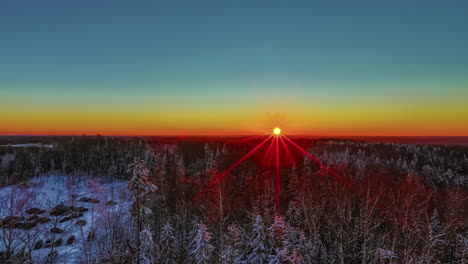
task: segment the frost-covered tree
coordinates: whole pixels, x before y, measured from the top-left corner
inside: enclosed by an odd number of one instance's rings
[[[192,232],[192,236],[189,247],[189,258],[188,256],[189,263],[196,264],[206,264],[210,262],[214,248],[210,243],[211,238],[211,234],[203,223],[198,223],[200,224],[195,225],[195,229]]]
[[[176,264],[177,262],[178,247],[178,243],[176,238],[174,234],[174,230],[172,225],[170,223],[166,223],[162,228],[161,233],[161,237],[159,245],[160,249],[160,263],[169,264]]]
[[[247,264],[260,264],[267,263],[269,250],[268,248],[267,239],[263,218],[259,215],[257,215],[254,222],[253,227],[252,234],[249,251],[250,253],[247,257]]]
[[[157,191],[157,186],[152,183],[149,179],[149,171],[146,166],[144,162],[139,157],[135,157],[134,162],[128,166],[128,172],[131,176],[131,179],[126,188],[133,194],[134,200],[133,204],[131,206],[131,214],[136,218],[137,253],[139,256],[140,250],[140,235],[142,223],[142,215],[147,214],[152,211],[144,205],[150,193]],[[138,261],[140,258],[137,256]]]
[[[150,228],[146,227],[141,231],[139,235],[141,239],[142,242],[140,246],[140,254],[138,254],[139,259],[139,263],[144,264],[151,264],[155,263],[154,260],[154,248],[155,248],[153,240],[153,234]]]
[[[427,250],[425,258],[429,262],[437,260],[439,255],[443,252],[442,246],[446,244],[445,238],[445,233],[443,232],[439,217],[438,211],[435,208],[432,213],[428,227]]]
[[[241,263],[241,259],[242,257],[241,253],[242,249],[242,232],[240,228],[234,224],[228,225],[228,230],[224,237],[224,242],[223,247],[221,251],[220,256],[222,263],[231,264],[237,263]]]
[[[144,202],[146,201],[149,194],[157,190],[157,186],[152,183],[149,179],[149,171],[143,161],[139,157],[135,157],[134,162],[128,166],[128,172],[131,176],[131,179],[126,188],[133,193],[134,197],[134,201],[131,207],[131,211],[134,216],[138,216],[142,213],[146,214],[151,212],[149,208],[145,207]]]
[[[282,249],[284,245],[283,241],[284,237],[285,228],[285,224],[281,216],[277,215],[276,214],[274,221],[270,227],[268,229],[268,240],[270,248],[275,249]]]

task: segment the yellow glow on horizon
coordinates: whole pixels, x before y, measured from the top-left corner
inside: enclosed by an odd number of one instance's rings
[[[274,127],[273,133],[276,135],[280,135],[281,133],[281,129],[277,127],[275,129]]]

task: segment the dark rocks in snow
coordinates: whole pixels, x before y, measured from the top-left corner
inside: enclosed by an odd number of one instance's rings
[[[76,209],[74,209],[78,212],[82,212],[81,213],[88,211],[90,209],[81,206],[80,207],[76,207]]]
[[[51,219],[46,217],[41,217],[35,220],[37,221],[34,222],[38,223],[43,224],[47,223],[51,221]]]
[[[37,250],[42,248],[43,244],[43,240],[40,240],[36,242],[34,246],[34,250]]]
[[[58,222],[60,223],[67,222],[65,221],[69,221],[73,218],[69,216],[63,218]]]
[[[9,216],[5,218],[0,220],[0,227],[3,228],[21,228],[23,224],[22,221],[24,221],[24,218],[19,216]]]
[[[43,247],[45,248],[49,248],[52,247],[52,242],[49,238],[48,240],[46,240]]]
[[[76,222],[76,225],[83,226],[87,224],[87,221],[85,220],[80,220]]]
[[[106,205],[111,206],[115,205],[117,203],[111,200],[107,202]]]
[[[19,216],[9,216],[1,220],[0,221],[0,227],[8,227],[12,226],[14,227],[16,223],[17,223],[24,220],[24,218]]]
[[[15,222],[10,225],[11,226],[14,228],[23,228],[24,223],[20,222]]]
[[[92,203],[96,204],[100,202],[98,199],[91,198],[87,197],[83,197],[78,200],[79,202]]]
[[[45,212],[45,210],[42,210],[38,208],[32,207],[34,208],[31,208],[27,210],[26,209],[26,213],[35,215],[40,214],[46,213]]]
[[[74,235],[72,235],[67,239],[66,244],[67,245],[72,245],[75,241],[76,239]]]
[[[37,223],[35,222],[24,222],[26,223],[21,223],[21,227],[17,227],[20,228],[27,230],[31,229],[37,226]]]
[[[58,247],[62,245],[63,241],[63,240],[64,239],[60,238],[56,240],[54,244],[55,247]]]
[[[25,218],[24,217],[14,216],[10,216],[0,220],[0,227],[5,228],[19,228],[28,230],[36,226],[38,224],[35,222],[26,222]]]
[[[33,215],[26,220],[31,221],[33,221],[39,218],[39,216],[37,215]]]
[[[62,216],[68,214],[70,214],[72,212],[72,208],[74,207],[69,207],[62,204],[61,204],[59,205],[58,205],[51,210],[50,215],[55,216]]]
[[[80,202],[88,202],[92,199],[87,197],[83,197],[78,200]]]
[[[56,216],[63,216],[65,217],[60,220],[61,224],[63,222],[69,221],[70,219],[77,218],[83,216],[83,212],[85,212],[89,210],[90,209],[81,206],[79,207],[70,206],[58,205],[50,212],[51,215]]]
[[[51,233],[60,234],[64,232],[65,231],[59,228],[55,227],[50,230]]]
[[[76,213],[76,212],[72,214],[71,217],[71,218],[75,219],[73,218],[78,218],[84,215],[82,214],[84,213]]]

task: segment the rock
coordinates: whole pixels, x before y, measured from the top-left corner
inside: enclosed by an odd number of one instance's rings
[[[72,209],[69,207],[62,204],[61,204],[59,205],[58,205],[51,210],[50,215],[55,216],[61,216],[69,214],[72,212]]]
[[[73,218],[69,216],[67,217],[65,217],[60,220],[59,223],[63,223],[64,222],[69,221]]]
[[[26,222],[24,217],[14,216],[10,216],[0,220],[0,227],[5,228],[20,228],[28,230],[36,226],[38,224],[34,221],[28,222]]]
[[[38,208],[32,207],[34,208],[31,208],[27,210],[26,209],[26,213],[34,215],[42,214],[45,213],[45,210],[42,210]]]
[[[37,214],[38,211],[39,213],[40,209],[34,207],[32,208],[31,208],[27,210],[26,211],[27,214]]]
[[[60,234],[64,232],[62,229],[55,227],[50,230],[51,233]]]
[[[33,215],[26,220],[31,221],[38,219],[36,218],[39,218],[39,216],[35,214]]]
[[[13,228],[23,228],[24,224],[24,223],[19,222],[15,222],[14,224],[13,222]]]
[[[111,200],[107,202],[106,205],[111,206],[115,205],[117,203]]]
[[[82,202],[89,203],[93,203],[95,204],[101,202],[97,199],[85,197],[83,197],[81,198],[77,201]]]
[[[84,215],[82,214],[84,213],[75,213],[77,212],[73,213],[71,217],[74,218],[78,218]]]
[[[24,222],[26,223],[22,223],[21,227],[17,227],[20,228],[27,230],[31,229],[37,226],[37,223],[35,222]]]
[[[62,245],[63,241],[63,239],[61,238],[59,238],[55,241],[54,246],[57,247],[58,247]]]
[[[92,199],[91,198],[83,197],[78,200],[80,202],[88,202]]]
[[[48,240],[46,240],[43,247],[46,248],[50,248],[52,246],[52,242],[49,238]]]
[[[36,242],[34,246],[34,250],[36,250],[41,249],[43,245],[43,241],[41,240],[40,240]]]
[[[80,206],[82,207],[76,207],[76,209],[74,209],[78,212],[82,212],[81,213],[88,211],[90,209]]]
[[[17,222],[25,220],[24,219],[24,217],[16,216],[9,216],[5,218],[0,221],[5,225],[10,225]]]
[[[87,224],[86,220],[78,220],[76,223],[76,225],[83,226]]]
[[[44,224],[50,222],[51,220],[50,218],[43,217],[36,219],[35,223],[36,222],[37,223]]]
[[[75,241],[76,239],[74,235],[72,235],[67,239],[66,244],[67,245],[72,245]]]

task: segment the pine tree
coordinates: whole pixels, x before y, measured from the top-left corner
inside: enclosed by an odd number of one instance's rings
[[[140,257],[139,258],[140,251],[140,235],[142,223],[142,215],[150,213],[151,211],[149,208],[145,207],[144,203],[147,199],[150,193],[157,190],[157,186],[149,181],[149,171],[143,161],[139,157],[135,157],[134,162],[128,166],[128,172],[131,175],[131,179],[127,186],[127,189],[132,192],[134,197],[134,201],[131,207],[131,211],[132,215],[136,218],[137,254],[138,254],[137,259],[139,263]]]
[[[242,248],[241,231],[235,224],[228,225],[228,231],[226,235],[225,233],[224,240],[224,244],[220,256],[222,263],[231,264],[236,263],[240,263],[242,257],[241,252]]]
[[[161,261],[159,262],[166,264],[176,264],[177,262],[177,250],[178,244],[175,236],[174,235],[174,230],[171,224],[170,223],[166,223],[162,228],[161,235],[160,247]]]
[[[146,201],[149,194],[157,190],[157,186],[152,183],[149,179],[149,171],[143,161],[139,157],[135,157],[134,162],[128,166],[128,171],[131,175],[131,179],[127,186],[127,189],[132,192],[133,192],[135,200],[131,207],[132,215],[136,216],[142,213],[150,213],[150,209],[144,206],[144,202]]]
[[[198,223],[195,227],[194,231],[192,233],[192,238],[189,247],[189,263],[196,264],[206,264],[210,261],[214,247],[210,244],[211,236],[210,232],[208,232],[207,227],[202,223]]]
[[[139,260],[141,264],[153,264],[154,262],[154,249],[153,234],[151,230],[147,227],[141,231],[139,236],[140,236],[142,242],[140,248]]]
[[[247,258],[247,264],[262,264],[267,263],[268,252],[268,248],[266,234],[263,219],[260,215],[257,215],[254,222],[253,227],[251,240],[250,245],[250,250],[251,254]]]
[[[446,243],[445,239],[444,241],[445,234],[442,230],[442,229],[437,209],[434,209],[432,214],[428,228],[428,240],[429,246],[428,244],[430,259],[432,260],[436,260],[443,250],[442,248]]]

